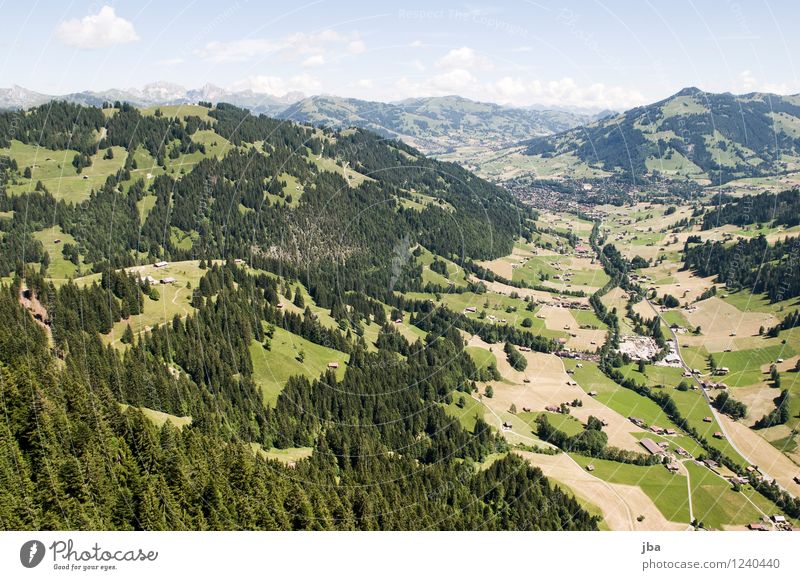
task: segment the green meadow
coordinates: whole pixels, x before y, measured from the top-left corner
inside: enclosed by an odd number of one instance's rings
[[[444,411],[450,416],[458,420],[462,427],[468,431],[473,432],[478,418],[483,419],[486,411],[485,405],[466,393],[454,392],[452,402],[448,404],[444,405]],[[459,399],[463,399],[464,406],[460,408],[459,403]]]
[[[348,355],[330,348],[313,343],[276,326],[269,351],[256,341],[251,342],[250,353],[253,364],[253,378],[261,390],[267,405],[274,406],[281,392],[290,376],[302,375],[314,380],[327,370],[328,363],[335,362],[340,366],[336,371],[337,378],[341,379],[345,372]]]
[[[591,463],[596,469],[591,473],[599,478],[612,483],[635,486],[640,488],[653,502],[666,519],[676,522],[690,522],[686,476],[670,473],[663,465],[641,466],[620,463],[572,454],[573,459],[583,467]]]

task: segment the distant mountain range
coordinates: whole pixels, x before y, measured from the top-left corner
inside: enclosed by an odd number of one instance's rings
[[[85,91],[61,95],[50,95],[36,92],[15,85],[8,89],[0,89],[0,109],[22,109],[43,104],[55,100],[62,100],[90,106],[99,106],[108,101],[124,101],[140,107],[194,103],[199,101],[226,102],[248,109],[255,113],[265,113],[273,116],[282,111],[289,105],[304,98],[303,93],[291,92],[281,97],[250,91],[231,91],[209,84],[197,89],[188,89],[173,83],[160,82],[148,84],[139,89],[112,89],[104,91]]]
[[[418,98],[389,103],[376,102],[330,96],[314,96],[295,103],[280,113],[279,117],[306,123],[338,127],[354,126],[367,129],[382,135],[403,140],[427,153],[436,154],[448,153],[463,147],[500,148],[534,136],[548,135],[573,128],[595,120],[597,116],[557,110],[540,110],[510,107],[489,103],[478,102],[457,96]]]
[[[493,181],[503,182],[520,177],[589,179],[612,178],[634,182],[659,176],[671,180],[693,180],[703,184],[718,184],[745,177],[758,177],[800,171],[800,95],[788,96],[760,93],[742,95],[706,93],[692,86],[658,102],[619,113],[608,111],[596,114],[506,106],[453,96],[408,99],[389,103],[325,95],[305,96],[297,91],[280,97],[251,91],[232,91],[208,84],[198,89],[187,89],[174,83],[158,82],[136,89],[79,92],[58,96],[42,94],[16,86],[0,90],[0,109],[27,108],[58,99],[97,107],[107,101],[126,101],[140,107],[172,105],[202,101],[225,102],[279,119],[337,128],[360,127],[389,138],[402,140],[426,153],[460,163]]]
[[[786,96],[762,93],[740,95],[707,93],[693,87],[682,90],[669,98],[591,123],[585,126],[549,136],[536,137],[526,142],[522,153],[545,174],[559,171],[562,177],[615,176],[634,180],[657,175],[675,179],[692,179],[702,182],[719,183],[745,177],[758,177],[800,170],[800,95]]]
[[[607,112],[598,114],[578,113],[562,110],[542,110],[531,107],[521,108],[474,101],[457,96],[418,98],[390,103],[377,102],[323,95],[307,97],[295,91],[280,97],[249,91],[231,91],[209,84],[197,89],[187,89],[174,83],[160,82],[146,85],[139,89],[88,91],[55,96],[36,92],[17,86],[0,90],[0,109],[21,109],[43,104],[56,99],[97,107],[108,101],[125,101],[140,107],[194,103],[200,101],[227,102],[257,113],[304,123],[340,128],[353,126],[370,130],[384,136],[403,140],[426,153],[441,154],[472,147],[497,149],[537,136],[548,135],[570,129],[613,113]]]

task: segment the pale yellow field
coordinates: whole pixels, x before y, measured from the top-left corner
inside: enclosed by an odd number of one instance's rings
[[[776,368],[780,372],[791,372],[795,367],[797,363],[800,359],[800,355],[796,355],[786,359],[781,363],[775,363]],[[761,371],[768,374],[773,363],[767,363],[761,366]]]
[[[566,486],[580,498],[584,498],[600,508],[605,522],[611,530],[628,530],[667,531],[687,529],[687,524],[672,522],[666,519],[653,502],[639,487],[608,483],[596,477],[581,467],[566,454],[548,455],[518,451],[518,453],[532,464],[542,469],[546,476]],[[639,515],[646,516],[642,522],[636,521]]]
[[[546,406],[569,402],[577,398],[583,401],[583,407],[571,408],[571,415],[585,424],[591,415],[607,421],[609,425],[603,429],[608,436],[608,444],[620,448],[640,452],[642,448],[632,433],[643,431],[617,412],[609,408],[594,398],[588,396],[580,386],[566,384],[573,379],[566,373],[561,359],[554,355],[531,352],[522,353],[528,361],[528,366],[524,372],[515,371],[506,360],[502,344],[489,345],[476,337],[469,341],[469,346],[492,347],[497,359],[497,368],[504,380],[490,382],[495,392],[492,398],[483,397],[482,402],[499,416],[507,412],[513,403],[520,412],[524,406],[536,411],[544,411]],[[514,421],[512,414],[502,419],[510,421],[516,429],[519,420]],[[530,383],[523,383],[524,378],[529,378]]]
[[[765,440],[772,442],[780,440],[784,441],[792,435],[792,429],[787,425],[783,424],[758,431],[759,433]],[[800,445],[792,450],[783,447],[782,452],[783,453],[788,456],[798,467],[798,475],[800,475]]]
[[[605,342],[607,331],[603,330],[581,329],[578,323],[569,309],[560,307],[545,305],[539,311],[537,315],[544,318],[546,329],[564,331],[576,335],[570,337],[565,345],[573,350],[590,351],[594,351]]]
[[[735,399],[747,405],[749,418],[745,420],[751,424],[759,418],[775,409],[775,405],[774,400],[776,396],[776,391],[762,384],[757,384],[744,387],[736,387],[734,394]]]
[[[521,258],[536,255],[531,251],[517,247],[514,247],[511,254],[491,261],[478,262],[479,265],[490,270],[496,274],[510,280],[513,278],[513,264],[518,264]]]
[[[549,304],[558,298],[558,294],[548,292],[539,290],[524,288],[517,288],[498,282],[483,282],[489,291],[509,296],[512,292],[516,292],[521,298],[530,297],[541,303]],[[574,297],[570,296],[567,300],[582,304],[588,304],[588,297]]]
[[[705,346],[709,352],[719,352],[729,348],[736,349],[741,341],[750,337],[757,336],[760,326],[767,328],[777,325],[778,320],[773,314],[760,312],[743,312],[717,297],[713,297],[694,304],[696,309],[689,311],[681,311],[689,323],[693,326],[701,326],[702,334],[698,336],[690,335],[683,335],[680,339],[682,344],[697,346]]]
[[[686,302],[690,303],[697,299],[707,289],[715,285],[713,281],[714,277],[703,278],[696,276],[689,271],[681,271],[676,266],[671,275],[674,280],[672,283],[655,286],[659,297],[669,294],[675,297],[683,304]]]
[[[731,441],[751,463],[763,468],[776,479],[778,483],[796,497],[800,495],[800,484],[793,482],[793,477],[800,475],[800,467],[767,441],[745,425],[734,421],[722,414],[717,414],[723,426]]]
[[[645,300],[641,300],[633,305],[633,311],[641,316],[646,319],[650,319],[654,317],[656,313],[650,305]]]

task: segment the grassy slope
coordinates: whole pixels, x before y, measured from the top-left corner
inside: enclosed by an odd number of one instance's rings
[[[645,494],[652,499],[659,511],[670,521],[689,523],[688,494],[685,476],[670,473],[663,465],[645,466],[639,466],[573,455],[574,460],[584,467],[590,463],[595,467],[593,475],[608,482],[640,487]]]
[[[156,268],[151,265],[129,268],[128,271],[138,271],[142,277],[150,275],[158,280],[165,277],[173,277],[177,280],[174,284],[160,285],[156,287],[160,295],[160,300],[154,301],[145,296],[143,313],[118,322],[114,326],[111,333],[105,337],[113,344],[118,345],[126,325],[130,324],[135,335],[149,328],[171,322],[176,314],[182,317],[194,310],[190,303],[192,290],[186,287],[187,283],[193,288],[199,284],[199,280],[206,271],[199,269],[199,261],[185,261],[183,262],[173,262],[163,268]],[[76,284],[83,285],[99,282],[100,278],[99,273],[75,279]]]
[[[486,409],[482,403],[469,395],[464,393],[453,393],[453,402],[444,406],[445,413],[459,421],[463,428],[470,432],[474,430],[477,417],[483,419]],[[463,397],[464,403],[464,408],[458,407],[458,400]]]
[[[77,152],[73,150],[65,150],[55,151],[34,145],[24,144],[18,141],[12,141],[10,148],[0,148],[0,155],[7,155],[16,159],[21,174],[27,166],[33,170],[31,179],[21,178],[19,184],[13,184],[8,187],[9,193],[16,194],[32,190],[40,180],[56,199],[71,202],[78,202],[87,199],[91,190],[99,188],[109,175],[116,173],[124,164],[126,153],[123,147],[112,147],[114,155],[113,159],[107,160],[103,159],[106,150],[101,150],[92,157],[92,165],[83,169],[80,175],[73,166],[72,161]]]
[[[344,374],[348,357],[346,354],[311,342],[280,328],[276,328],[271,343],[271,350],[266,351],[260,343],[253,341],[249,347],[254,369],[254,380],[261,389],[266,403],[273,407],[289,376],[301,375],[311,378],[316,378],[324,372],[329,362],[338,362],[337,377],[341,379]],[[304,358],[301,363],[297,357],[302,350]]]
[[[65,280],[74,277],[78,272],[78,267],[70,261],[65,259],[62,253],[62,249],[65,244],[69,243],[74,245],[76,241],[72,236],[63,232],[59,225],[54,227],[39,231],[33,233],[33,237],[42,242],[45,250],[49,254],[50,260],[50,264],[47,271],[47,276],[55,280]],[[57,243],[56,244],[56,240],[61,240]],[[82,259],[79,263],[83,264]]]

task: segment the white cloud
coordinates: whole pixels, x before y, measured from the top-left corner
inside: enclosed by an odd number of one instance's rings
[[[468,71],[463,69],[453,69],[453,70],[434,76],[431,80],[434,87],[445,93],[457,93],[474,86],[477,81],[475,77]]]
[[[760,91],[768,93],[772,93],[780,95],[788,95],[797,94],[798,90],[797,86],[792,86],[786,83],[766,83],[762,85]]]
[[[744,93],[755,92],[759,92],[772,93],[782,95],[796,94],[799,87],[790,85],[784,82],[779,83],[763,82],[758,79],[750,70],[743,70],[739,75],[739,91]]]
[[[360,88],[371,88],[375,85],[372,79],[360,79],[356,82],[356,86]]]
[[[415,41],[411,42],[409,46],[412,48],[421,48],[425,46],[424,42],[421,40],[413,40]]]
[[[318,55],[313,55],[307,58],[302,62],[302,66],[306,68],[310,68],[322,66],[325,64],[325,57],[321,54],[316,54]]]
[[[244,39],[230,42],[224,42],[214,41],[209,43],[204,47],[195,53],[202,58],[218,63],[235,62],[242,62],[265,56],[284,48],[284,45],[265,39]]]
[[[233,91],[251,90],[256,93],[263,93],[271,95],[280,96],[293,91],[298,91],[307,93],[317,91],[321,85],[318,79],[308,74],[301,74],[286,78],[276,76],[258,75],[252,75],[235,83],[228,88]]]
[[[495,102],[515,106],[538,105],[556,107],[623,110],[648,102],[644,95],[636,90],[618,86],[612,86],[599,83],[580,85],[569,77],[550,81],[533,80],[508,76],[490,82],[482,81],[466,69],[454,69],[437,75],[416,77],[412,79],[404,76],[393,84],[390,95],[393,99],[457,94],[474,100]]]
[[[175,66],[183,63],[185,59],[181,58],[172,58],[170,59],[165,59],[157,61],[156,64],[160,66]]]
[[[508,100],[512,101],[524,95],[527,91],[525,83],[518,79],[510,77],[504,77],[494,83],[494,89],[497,94],[502,95]]]
[[[56,35],[59,40],[66,45],[82,49],[95,49],[106,48],[114,45],[130,43],[139,40],[132,22],[116,15],[114,7],[104,5],[97,14],[91,14],[81,19],[74,19],[61,22],[56,29]]]
[[[279,39],[258,38],[242,39],[227,42],[217,41],[210,42],[194,52],[202,58],[217,63],[250,61],[272,55],[278,55],[286,61],[296,61],[308,55],[318,55],[324,52],[329,54],[336,49],[352,54],[358,54],[366,51],[366,45],[360,37],[359,33],[343,34],[331,29],[327,29],[315,34],[299,33],[294,33]]]
[[[757,85],[756,80],[753,74],[750,70],[743,70],[739,76],[740,82],[742,89],[746,91],[750,91],[754,89]]]
[[[475,92],[479,87],[477,80],[470,72],[462,69],[455,69],[430,77],[416,78],[412,80],[407,77],[402,77],[395,82],[390,94],[393,99],[401,98],[450,95],[458,93],[467,96]]]
[[[510,77],[504,77],[496,81],[487,84],[482,88],[486,97],[497,102],[518,105],[538,104],[538,105],[563,107],[625,109],[640,105],[648,100],[637,90],[619,86],[612,86],[601,83],[595,83],[588,85],[579,85],[574,79],[567,77],[553,81],[527,80]]]
[[[436,65],[440,68],[460,69],[481,70],[490,70],[493,66],[492,62],[486,57],[477,53],[471,48],[465,46],[459,48],[450,50],[446,55],[437,61]]]
[[[348,45],[348,51],[352,54],[360,54],[366,51],[366,47],[365,43],[361,40],[352,40]]]

